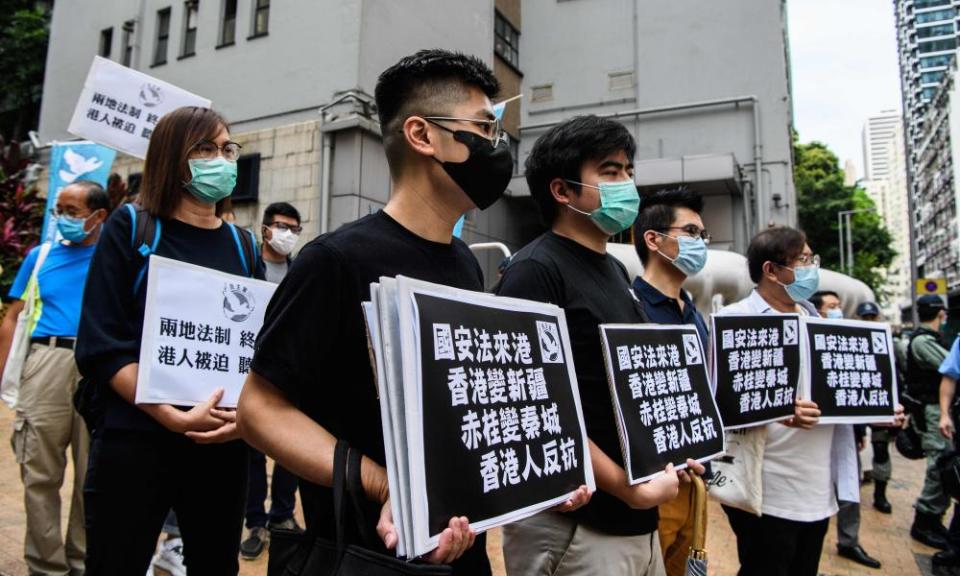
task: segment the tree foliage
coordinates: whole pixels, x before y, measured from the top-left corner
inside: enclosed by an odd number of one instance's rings
[[[28,130],[36,128],[43,83],[49,32],[49,10],[36,1],[22,0],[0,0],[0,110],[4,111],[0,119],[0,131],[13,139],[23,140]]]
[[[848,186],[844,184],[844,173],[835,154],[824,143],[814,142],[804,144],[794,141],[794,176],[798,197],[798,214],[800,226],[806,233],[812,248],[820,254],[823,268],[840,271],[840,261],[837,212],[851,210],[869,210],[852,214],[852,242],[854,254],[854,267],[851,275],[867,284],[879,299],[883,299],[885,294],[882,271],[890,265],[896,253],[892,247],[892,236],[883,223],[881,216],[875,210],[875,204],[859,185]]]

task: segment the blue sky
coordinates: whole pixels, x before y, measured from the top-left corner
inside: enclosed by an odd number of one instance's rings
[[[802,142],[817,140],[824,142],[838,155],[842,166],[847,158],[856,163],[858,177],[863,177],[861,137],[861,130],[866,118],[882,110],[901,109],[901,102],[893,0],[788,0],[788,20],[792,66],[794,121]]]

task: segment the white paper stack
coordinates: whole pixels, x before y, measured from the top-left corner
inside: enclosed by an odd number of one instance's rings
[[[453,516],[467,516],[476,532],[515,521],[562,503],[582,484],[595,489],[589,450],[563,311],[555,306],[451,288],[398,276],[371,285],[371,300],[363,304],[380,403],[392,511],[399,538],[397,556],[415,558],[436,548],[442,531]]]

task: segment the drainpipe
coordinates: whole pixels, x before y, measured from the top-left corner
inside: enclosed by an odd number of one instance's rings
[[[320,234],[324,234],[328,232],[330,207],[329,206],[332,183],[331,165],[332,155],[332,142],[333,134],[329,135],[323,130],[326,119],[326,112],[321,108],[320,115],[320,128],[321,148],[320,201],[321,208],[320,213]]]

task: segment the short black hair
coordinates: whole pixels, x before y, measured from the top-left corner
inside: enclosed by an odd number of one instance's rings
[[[747,252],[748,266],[751,280],[755,283],[759,283],[763,275],[763,264],[768,261],[784,266],[789,262],[801,255],[806,244],[806,237],[804,233],[793,228],[782,226],[764,230],[754,236],[749,245]]]
[[[544,224],[551,226],[557,215],[557,205],[550,190],[550,182],[557,178],[580,181],[582,167],[585,162],[604,158],[618,151],[624,151],[631,163],[636,153],[636,143],[628,129],[620,122],[592,115],[576,116],[552,127],[536,141],[525,163],[526,178],[530,192],[539,207]],[[567,182],[576,193],[580,193],[580,185]]]
[[[268,226],[273,223],[275,214],[295,219],[298,225],[301,223],[301,218],[297,208],[286,202],[276,202],[268,205],[263,214],[262,224]]]
[[[649,253],[642,235],[649,230],[664,231],[671,226],[676,219],[676,208],[686,208],[700,215],[703,210],[703,198],[700,193],[685,187],[680,187],[661,190],[641,196],[639,213],[634,225],[634,231],[635,249],[642,263],[646,265]]]
[[[89,180],[76,180],[69,186],[77,186],[83,189],[86,194],[85,204],[93,212],[100,209],[103,209],[110,213],[111,209],[111,203],[109,195],[99,183]]]
[[[809,301],[813,306],[819,310],[823,303],[824,296],[831,296],[840,300],[839,294],[833,291],[827,290],[822,290],[814,293],[809,299]]]
[[[392,169],[396,171],[403,156],[402,123],[411,116],[450,115],[452,107],[464,99],[467,87],[476,87],[491,99],[500,92],[500,83],[489,66],[475,56],[439,49],[426,49],[405,57],[380,74],[375,89],[375,98],[386,155]]]

